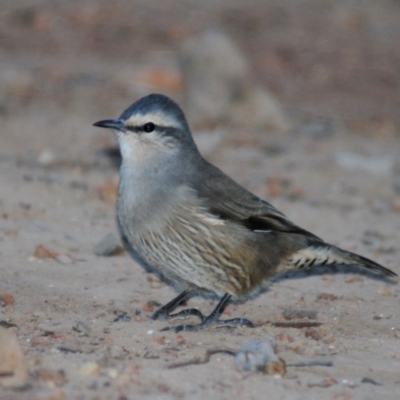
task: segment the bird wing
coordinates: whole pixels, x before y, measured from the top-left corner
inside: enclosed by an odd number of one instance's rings
[[[304,235],[317,241],[324,242],[320,238],[296,225],[272,205],[249,192],[213,165],[205,161],[206,165],[202,167],[202,177],[207,179],[197,180],[191,185],[196,191],[211,212],[226,220],[232,220],[254,231],[271,231],[291,233]]]

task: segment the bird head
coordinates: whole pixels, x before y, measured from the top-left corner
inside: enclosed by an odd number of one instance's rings
[[[177,104],[171,99],[166,96],[159,94],[151,94],[140,99],[134,103],[123,112],[119,118],[99,121],[93,124],[93,126],[113,129],[118,139],[123,161],[130,161],[135,163],[164,155],[176,154],[184,149],[188,153],[188,148],[197,150],[192,137],[189,126],[183,112]]]

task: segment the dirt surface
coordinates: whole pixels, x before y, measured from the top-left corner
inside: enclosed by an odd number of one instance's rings
[[[298,224],[334,244],[367,256],[400,274],[400,209],[399,60],[400,4],[395,1],[297,1],[208,2],[200,6],[195,2],[153,1],[79,2],[21,1],[0,4],[0,141],[0,323],[16,332],[30,373],[29,386],[18,390],[0,389],[0,399],[198,399],[209,398],[284,399],[397,399],[400,388],[400,289],[397,282],[371,276],[355,268],[322,269],[312,274],[293,274],[275,280],[269,288],[248,302],[229,305],[225,318],[240,316],[252,319],[257,328],[216,329],[195,333],[159,332],[167,323],[147,319],[153,310],[177,293],[134,262],[126,252],[109,258],[95,255],[94,246],[109,233],[117,234],[113,201],[118,161],[113,134],[90,127],[98,119],[116,117],[139,96],[155,91],[170,94],[179,101],[183,97],[174,53],[182,40],[210,26],[221,26],[238,43],[252,66],[255,77],[272,89],[290,116],[294,129],[287,134],[219,129],[193,133],[200,148],[207,158],[253,192],[271,202]],[[306,360],[331,360],[334,366],[288,367],[284,377],[237,371],[232,355],[216,354],[206,364],[169,369],[170,364],[204,356],[208,349],[238,349],[246,343],[270,340],[275,345],[276,353],[289,364]],[[320,322],[320,326],[301,328],[282,326],[284,309],[316,310],[318,318],[299,322]],[[210,312],[218,299],[193,298],[186,305]]]

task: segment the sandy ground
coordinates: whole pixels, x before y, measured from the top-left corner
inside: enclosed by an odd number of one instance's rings
[[[195,132],[195,138],[207,158],[259,196],[266,198],[297,223],[327,241],[367,256],[400,274],[400,145],[398,113],[399,72],[393,67],[400,54],[394,40],[400,11],[394,2],[384,2],[376,9],[359,8],[353,3],[336,7],[330,2],[300,2],[293,11],[286,2],[264,6],[255,0],[247,10],[234,2],[225,10],[217,3],[192,12],[186,22],[176,22],[193,5],[169,2],[161,12],[135,2],[135,33],[131,48],[122,40],[114,50],[108,38],[118,37],[116,25],[127,28],[130,5],[122,1],[118,12],[108,13],[104,3],[93,3],[102,11],[95,13],[90,3],[72,3],[67,7],[40,1],[31,6],[21,2],[2,12],[2,67],[19,71],[16,80],[8,74],[2,81],[10,91],[1,99],[0,202],[0,296],[0,323],[17,333],[31,377],[25,390],[0,389],[0,399],[220,399],[396,399],[400,390],[400,290],[396,280],[380,279],[356,269],[323,269],[311,274],[295,274],[274,280],[269,289],[245,303],[229,305],[225,318],[240,316],[252,319],[257,328],[215,329],[194,333],[159,332],[166,322],[148,320],[152,309],[176,296],[175,291],[144,270],[125,253],[111,257],[95,256],[93,247],[108,233],[117,234],[114,207],[98,193],[117,176],[116,159],[109,156],[116,143],[111,133],[90,127],[94,121],[116,116],[146,89],[134,87],[132,92],[113,79],[129,69],[136,54],[142,69],[154,61],[148,54],[165,55],[164,68],[171,68],[173,56],[165,50],[186,36],[216,21],[235,34],[263,82],[275,82],[274,90],[291,117],[296,129],[286,134],[217,129],[210,132]],[[333,366],[289,367],[284,377],[237,371],[232,355],[215,355],[205,364],[169,369],[170,364],[202,356],[210,349],[239,349],[243,344],[269,340],[275,345],[277,355],[289,363],[307,360],[333,361]],[[311,329],[275,326],[277,322],[289,322],[281,316],[285,309],[310,309],[318,312],[316,321],[321,325]],[[191,298],[186,305],[208,312],[216,305],[216,299]],[[330,10],[340,25],[337,35],[320,34]],[[257,25],[258,17],[268,15],[271,10],[281,24]],[[336,56],[342,44],[352,66],[341,64]],[[162,25],[145,30],[152,17]],[[303,42],[296,47],[296,33],[303,32]],[[262,49],[263,37],[269,31],[271,39]],[[308,63],[320,68],[308,76]],[[270,65],[274,79],[263,70],[264,65]],[[128,318],[114,323],[116,317],[125,314]],[[6,305],[7,293],[16,301]],[[109,16],[103,27],[97,20]],[[250,33],[246,26],[259,26]],[[363,86],[354,82],[364,77]]]

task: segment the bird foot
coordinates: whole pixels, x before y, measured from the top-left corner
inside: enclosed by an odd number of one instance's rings
[[[151,319],[157,320],[155,319],[167,320],[177,318],[185,318],[189,316],[196,316],[202,321],[198,324],[186,324],[175,326],[169,326],[165,327],[160,331],[172,331],[176,332],[185,331],[198,331],[206,329],[212,325],[216,325],[221,327],[225,326],[230,327],[239,325],[254,328],[254,324],[249,320],[242,318],[236,318],[228,320],[223,320],[219,319],[231,298],[231,295],[225,294],[210,315],[206,317],[197,309],[192,308],[186,309],[174,314],[170,314],[190,295],[191,292],[188,290],[183,292],[175,298],[152,314]]]

